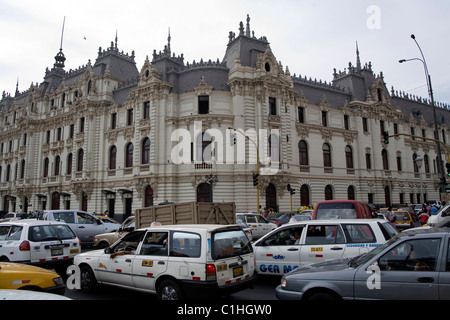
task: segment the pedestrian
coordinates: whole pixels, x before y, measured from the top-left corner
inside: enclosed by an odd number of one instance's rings
[[[387,214],[388,221],[390,221],[395,227],[396,217],[395,212],[392,210],[392,206],[389,206]]]
[[[436,205],[434,204],[433,204],[430,210],[430,214],[432,215],[436,215],[438,211],[438,209]]]
[[[427,223],[427,221],[429,217],[426,211],[422,212],[419,216],[419,220],[422,226]]]

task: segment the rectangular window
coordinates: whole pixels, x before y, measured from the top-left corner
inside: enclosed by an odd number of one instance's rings
[[[305,123],[304,116],[304,108],[302,107],[298,107],[298,121],[301,123]]]
[[[276,100],[276,98],[274,98],[270,97],[269,100],[269,115],[277,115]]]
[[[367,118],[363,118],[363,131],[365,132],[369,132],[369,130],[367,124]]]
[[[117,113],[112,113],[111,116],[111,129],[116,129],[117,125]]]
[[[69,139],[73,139],[74,135],[74,124],[71,124],[69,130]]]
[[[201,239],[200,235],[194,233],[180,232],[174,232],[172,236],[170,250],[170,256],[187,257],[200,257],[201,253]]]
[[[201,114],[208,114],[209,112],[209,96],[199,96],[198,99],[198,113]]]
[[[80,124],[79,122],[80,126],[79,131],[81,133],[83,133],[85,129],[85,118],[83,117],[81,118],[80,119]]]
[[[168,256],[167,242],[168,238],[168,232],[147,232],[143,241],[141,250],[140,255]]]
[[[347,243],[372,243],[376,242],[376,238],[371,227],[369,225],[365,224],[343,224],[342,226],[346,237],[347,239]]]
[[[145,103],[144,101],[143,108],[143,119],[146,119],[150,118],[150,101],[146,101]]]
[[[366,156],[366,169],[372,169],[371,166],[371,154],[367,153]]]
[[[326,111],[322,111],[322,125],[325,127],[329,126],[328,125],[327,117],[327,113]]]
[[[348,115],[344,115],[344,126],[345,130],[349,130],[349,117]]]
[[[133,123],[133,109],[128,109],[127,112],[127,125],[132,125]]]

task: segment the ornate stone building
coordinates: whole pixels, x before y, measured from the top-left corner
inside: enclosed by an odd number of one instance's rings
[[[25,92],[16,91],[14,97],[4,92],[0,104],[0,209],[7,211],[33,211],[45,209],[67,208],[130,215],[134,209],[163,202],[208,201],[235,201],[238,211],[256,210],[257,189],[253,185],[253,174],[259,171],[260,205],[290,211],[290,192],[286,190],[288,184],[297,191],[292,197],[294,207],[309,205],[324,199],[356,199],[376,204],[395,203],[414,203],[420,200],[419,172],[414,160],[418,156],[424,157],[422,174],[425,200],[438,200],[440,183],[436,143],[418,137],[433,138],[434,122],[431,103],[427,100],[386,88],[382,73],[375,74],[370,62],[362,66],[357,48],[355,64],[349,63],[344,72],[335,70],[332,82],[311,79],[293,74],[278,61],[266,37],[256,38],[247,17],[246,27],[241,21],[238,33],[230,32],[223,59],[186,63],[183,56],[172,52],[170,34],[163,51],[153,53],[140,68],[136,66],[134,52],[130,55],[119,51],[117,40],[105,49],[99,48],[97,59],[75,70],[65,70],[65,57],[61,50],[56,56],[53,68],[46,70],[43,82],[34,84]],[[436,104],[440,140],[447,143],[450,115],[447,105]],[[383,131],[393,134],[409,134],[390,138],[389,145],[383,142]],[[275,164],[276,171],[264,175],[264,169]],[[254,150],[259,150],[260,160],[257,169]],[[268,132],[264,140],[261,133]]]

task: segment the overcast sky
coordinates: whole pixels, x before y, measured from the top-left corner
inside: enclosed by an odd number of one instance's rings
[[[14,95],[17,79],[20,91],[28,90],[31,83],[42,82],[46,67],[51,68],[60,47],[63,21],[66,16],[63,44],[63,52],[67,60],[65,70],[74,69],[96,60],[99,47],[108,48],[118,33],[118,48],[126,53],[135,51],[137,68],[140,70],[147,55],[152,58],[153,50],[163,50],[170,28],[172,53],[184,54],[185,62],[223,59],[228,41],[229,30],[239,34],[239,22],[246,24],[247,13],[251,19],[250,26],[256,37],[266,36],[277,59],[294,74],[305,76],[328,82],[332,81],[333,68],[344,71],[349,62],[356,63],[356,42],[358,42],[362,65],[371,60],[373,71],[377,74],[383,72],[388,89],[394,88],[414,95],[429,98],[423,64],[418,60],[399,65],[398,60],[405,58],[421,58],[420,51],[410,36],[414,34],[423,51],[432,80],[435,101],[450,104],[450,65],[449,61],[450,1],[446,0],[277,0],[224,0],[180,0],[165,1],[143,0],[70,0],[0,0],[0,92],[6,91]]]

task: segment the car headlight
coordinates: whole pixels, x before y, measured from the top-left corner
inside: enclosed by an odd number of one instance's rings
[[[53,281],[54,282],[56,286],[60,286],[64,285],[64,282],[62,278],[60,277],[56,277],[58,278],[54,278]]]
[[[287,280],[284,278],[282,278],[281,282],[281,286],[282,288],[286,288],[287,284]]]

